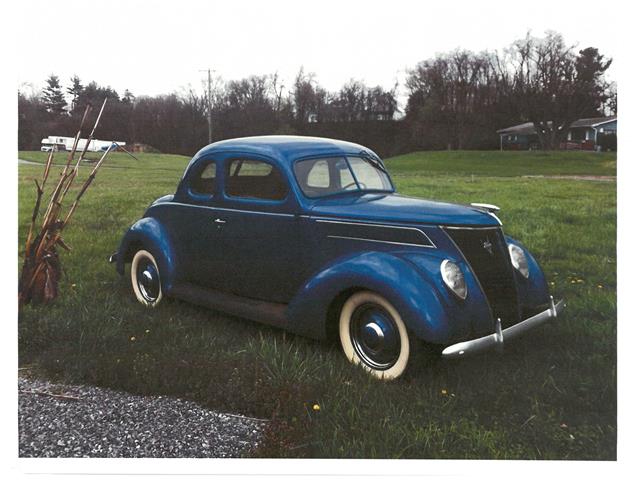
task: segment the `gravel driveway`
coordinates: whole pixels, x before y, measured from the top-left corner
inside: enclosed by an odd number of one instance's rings
[[[90,386],[74,386],[54,384],[45,381],[20,378],[18,383],[19,391],[19,456],[24,457],[238,457],[244,455],[257,446],[266,421],[210,411],[192,402],[163,396],[142,397]]]

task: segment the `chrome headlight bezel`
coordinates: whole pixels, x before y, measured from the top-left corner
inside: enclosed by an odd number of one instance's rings
[[[528,279],[530,274],[528,261],[525,254],[524,250],[520,247],[514,244],[509,244],[508,247],[511,263],[514,269],[520,273],[524,278]]]
[[[462,271],[456,263],[450,260],[444,259],[440,266],[440,272],[444,283],[451,292],[457,297],[462,300],[467,299],[468,291],[467,284]]]

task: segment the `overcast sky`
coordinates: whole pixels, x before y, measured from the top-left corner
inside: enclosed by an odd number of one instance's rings
[[[337,90],[349,77],[389,88],[397,81],[403,86],[406,70],[421,60],[456,48],[500,50],[530,30],[537,37],[550,29],[562,33],[567,41],[580,47],[595,46],[603,53],[615,59],[608,78],[616,79],[616,30],[614,22],[607,21],[603,1],[541,1],[516,3],[512,1],[332,1],[212,1],[184,0],[168,2],[130,0],[124,1],[26,1],[20,2],[18,29],[26,33],[18,44],[18,82],[22,89],[28,83],[40,89],[50,72],[59,75],[65,86],[74,73],[86,83],[91,80],[114,88],[121,94],[126,87],[136,95],[168,93],[190,86],[202,89],[203,69],[212,68],[225,80],[256,74],[279,72],[288,87],[301,66],[317,75],[317,79],[326,89]]]

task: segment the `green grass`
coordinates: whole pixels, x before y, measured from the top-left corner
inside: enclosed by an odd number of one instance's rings
[[[505,231],[524,242],[540,260],[555,296],[569,301],[563,317],[507,345],[503,355],[489,354],[450,363],[424,356],[424,366],[397,382],[379,383],[347,363],[336,344],[312,341],[173,300],[151,311],[136,303],[126,279],[119,278],[106,258],[116,247],[125,229],[136,220],[155,197],[173,192],[188,158],[147,155],[139,161],[117,157],[113,163],[127,168],[102,169],[64,237],[74,250],[60,253],[65,270],[60,299],[50,307],[26,306],[19,316],[20,365],[33,364],[43,375],[70,382],[83,382],[144,394],[166,394],[192,399],[208,407],[272,419],[264,444],[255,456],[379,458],[616,459],[616,183],[518,178],[529,174],[615,174],[615,156],[571,152],[543,157],[542,163],[531,163],[540,153],[508,153],[515,163],[506,168],[499,152],[431,152],[399,157],[388,161],[400,193],[465,203],[483,201],[500,205]],[[19,166],[19,214],[20,254],[34,198],[33,179],[41,175],[41,166]],[[613,165],[607,173],[601,162]]]
[[[430,175],[468,176],[473,175],[504,177],[530,175],[595,175],[609,176],[616,175],[616,153],[600,153],[585,151],[568,151],[554,152],[532,151],[522,152],[508,151],[430,151],[428,152],[416,152],[387,159],[385,163],[394,175]]]
[[[151,168],[155,170],[161,170],[180,171],[184,169],[191,157],[179,155],[144,153],[134,153],[135,159],[125,153],[119,152],[111,152],[108,157],[108,161],[104,166],[140,170],[147,170]],[[49,153],[36,151],[21,151],[17,154],[19,159],[45,164]],[[54,158],[54,164],[59,165],[65,164],[67,160],[67,154],[64,152],[57,152]],[[84,165],[91,165],[100,158],[101,154],[94,152],[88,152],[85,157],[88,161]]]

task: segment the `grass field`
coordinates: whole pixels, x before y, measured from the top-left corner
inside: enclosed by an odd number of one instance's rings
[[[272,419],[265,443],[255,456],[368,458],[616,459],[616,183],[525,178],[521,175],[616,175],[616,158],[614,154],[511,152],[421,152],[387,160],[400,193],[463,203],[486,202],[500,205],[505,232],[523,241],[537,257],[546,272],[553,295],[567,299],[568,306],[561,318],[508,345],[503,355],[488,354],[460,361],[445,362],[435,358],[414,374],[393,383],[378,383],[348,364],[336,344],[309,341],[262,325],[228,317],[174,300],[150,312],[136,302],[125,279],[119,277],[105,259],[115,249],[125,229],[139,217],[154,198],[174,191],[188,157],[142,154],[137,161],[116,153],[109,163],[120,168],[104,168],[83,201],[65,238],[75,251],[61,254],[65,272],[60,299],[51,307],[27,306],[19,318],[20,365],[32,365],[40,374],[70,382],[90,383],[136,393],[173,395],[193,399],[208,407]],[[34,197],[33,179],[41,175],[41,166],[19,166],[19,254],[22,250]],[[42,162],[45,154],[20,151],[19,158]]]

